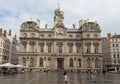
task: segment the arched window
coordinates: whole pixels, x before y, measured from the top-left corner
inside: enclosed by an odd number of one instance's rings
[[[90,65],[90,58],[87,59],[87,64],[88,68],[92,67]]]
[[[96,34],[94,34],[94,38],[98,38],[98,35]]]
[[[48,38],[51,38],[52,35],[50,34],[49,33]]]
[[[89,38],[90,38],[90,34],[87,34],[86,37]]]
[[[97,57],[95,60],[95,68],[99,68],[99,63],[98,65],[99,61]]]
[[[45,35],[41,34],[41,38],[44,38],[44,36]]]
[[[76,35],[76,39],[79,39],[80,37],[80,35]]]
[[[90,45],[85,46],[87,47],[87,51],[85,52],[90,53],[91,49],[90,51]]]
[[[58,52],[61,53],[62,53],[62,45],[58,45]]]
[[[23,47],[22,51],[25,52],[26,52],[26,47],[27,47],[25,43],[23,46]]]
[[[39,66],[42,67],[43,67],[43,58],[40,58],[40,61]]]
[[[25,66],[26,66],[26,59],[24,57],[22,60],[22,65]]]
[[[79,57],[78,62],[78,67],[81,67],[81,59]]]
[[[73,51],[73,46],[71,45],[69,45],[69,53],[72,53]]]
[[[69,35],[69,38],[73,38],[73,35]]]
[[[27,33],[24,33],[23,36],[25,38],[28,36]]]
[[[98,53],[98,46],[96,46],[98,45],[94,46],[94,52],[97,53]]]
[[[69,63],[69,67],[73,67],[73,58],[70,58]]]
[[[51,45],[48,45],[48,52],[51,53]]]
[[[33,34],[32,32],[30,35],[31,38],[34,38],[35,36],[34,32]]]
[[[32,58],[30,58],[30,67],[34,67],[34,59]]]
[[[77,50],[77,53],[80,53],[80,46],[76,46]]]
[[[30,52],[34,52],[34,44],[31,44],[30,47]]]
[[[41,48],[39,48],[41,53],[45,52],[44,51],[44,45],[40,45],[39,47]]]

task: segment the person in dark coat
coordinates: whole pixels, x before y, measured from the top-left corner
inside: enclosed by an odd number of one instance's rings
[[[67,71],[65,69],[63,75],[64,75],[65,83],[67,83],[68,79],[67,75]]]

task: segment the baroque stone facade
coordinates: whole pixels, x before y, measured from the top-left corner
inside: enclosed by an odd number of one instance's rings
[[[70,28],[65,27],[64,20],[64,14],[60,7],[58,6],[59,7],[55,10],[54,21],[54,27],[52,28],[48,28],[46,23],[45,25],[45,28],[40,28],[40,22],[39,20],[35,21],[30,20],[30,21],[23,22],[21,25],[20,34],[20,46],[19,63],[27,67],[26,71],[27,70],[38,70],[49,69],[51,70],[64,69],[62,68],[71,70],[72,69],[76,70],[79,69],[83,70],[94,69],[98,69],[98,70],[102,69],[102,57],[101,40],[100,33],[101,35],[101,30],[99,24],[96,22],[90,22],[87,20],[80,20],[79,23],[79,28],[76,28],[74,24],[72,29]]]

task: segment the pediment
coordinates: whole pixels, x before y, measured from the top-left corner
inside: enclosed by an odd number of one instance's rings
[[[36,22],[32,21],[28,21],[21,24],[21,30],[38,30],[39,28]]]
[[[87,22],[89,23],[84,23],[82,26],[82,31],[100,31],[100,27],[97,23],[91,22]]]

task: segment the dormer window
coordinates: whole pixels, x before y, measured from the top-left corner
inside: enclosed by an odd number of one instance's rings
[[[35,37],[35,34],[33,33],[29,36],[33,38]]]
[[[95,33],[94,38],[98,38],[98,35],[96,34]]]
[[[27,37],[27,33],[25,33],[24,32],[23,37]]]
[[[69,35],[69,38],[73,38],[73,35]]]
[[[80,35],[76,35],[76,38],[79,39],[80,37]]]
[[[45,35],[41,34],[41,38],[44,38],[44,36]]]
[[[51,35],[49,33],[48,38],[51,38]]]
[[[89,38],[90,38],[90,34],[87,34],[86,37]]]

